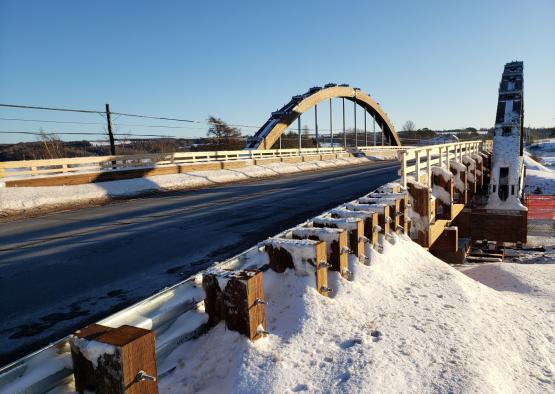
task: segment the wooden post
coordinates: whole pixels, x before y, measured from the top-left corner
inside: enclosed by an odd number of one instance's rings
[[[467,199],[471,199],[476,192],[476,164],[474,160],[469,156],[465,156],[463,159],[463,163],[467,168]]]
[[[238,332],[246,336],[251,340],[255,340],[259,338],[264,334],[266,325],[265,310],[265,299],[263,287],[263,276],[262,272],[254,270],[244,270],[231,277],[224,290],[224,304],[226,307],[226,323],[228,328]]]
[[[453,219],[453,197],[454,193],[453,176],[451,172],[447,171],[447,174],[443,168],[434,166],[432,170],[432,184],[434,189],[440,189],[435,192],[440,193],[436,198],[436,218],[449,220]],[[444,196],[448,196],[449,201],[444,201]],[[447,175],[448,173],[448,178],[445,179],[444,175]]]
[[[341,228],[347,231],[348,235],[348,244],[350,249],[359,259],[365,257],[364,246],[365,223],[365,219],[359,216],[354,215],[337,218],[321,216],[314,218],[312,223],[314,227],[320,227]]]
[[[358,201],[360,203],[364,203],[372,201],[368,199],[370,198],[393,199],[399,202],[394,205],[395,214],[399,219],[398,229],[400,229],[406,234],[408,234],[409,230],[410,221],[409,216],[409,207],[408,194],[399,192],[389,193],[372,192],[365,197],[359,198]],[[391,210],[391,204],[390,207]]]
[[[453,175],[453,188],[454,192],[453,197],[455,202],[459,204],[467,204],[467,188],[466,167],[464,164],[457,162],[450,162],[450,170]]]
[[[72,359],[83,357],[91,363],[92,368],[81,360],[74,364],[76,383],[76,387],[83,388],[94,384],[92,391],[101,394],[114,393],[119,394],[158,393],[156,360],[155,353],[155,336],[153,331],[126,325],[113,329],[100,326],[85,329],[85,333],[77,333],[71,339],[72,353],[79,354]],[[77,382],[81,377],[86,377],[86,380]],[[91,376],[94,376],[94,383],[91,383]],[[86,339],[91,336],[95,339]]]
[[[378,212],[372,211],[353,211],[343,208],[333,209],[329,213],[335,218],[361,218],[364,222],[364,235],[372,245],[375,248],[378,244],[378,233],[381,232],[377,229],[378,223]]]
[[[237,272],[227,272],[209,273],[203,276],[203,287],[206,293],[205,304],[205,310],[209,316],[208,324],[212,326],[225,319],[227,329],[239,332],[253,341],[263,336],[266,327],[265,308],[265,298],[263,288],[263,275],[261,271],[255,270],[245,270]]]
[[[394,229],[399,225],[399,217],[395,215],[396,211],[398,208],[398,202],[394,199],[366,198],[361,198],[360,201],[366,201],[366,203],[358,204],[347,204],[346,208],[354,211],[373,212],[378,214],[378,224],[381,228],[381,232],[385,235],[388,235],[391,229],[390,223],[393,223]]]
[[[325,241],[327,246],[327,260],[331,266],[330,265],[330,270],[339,272],[344,278],[349,279],[350,277],[350,273],[348,269],[348,235],[346,231],[342,229],[332,228],[304,227],[297,227],[292,230],[292,235],[293,239],[309,239],[319,241]]]
[[[94,391],[96,387],[96,383],[95,370],[92,361],[86,358],[75,344],[76,340],[70,340],[70,345],[76,392],[83,393],[86,391]],[[96,324],[92,324],[80,330],[76,331],[73,335],[76,339],[90,341],[113,329],[112,328]]]
[[[320,294],[327,296],[331,289],[328,288],[328,269],[326,243],[322,241],[285,239],[271,238],[265,242],[265,248],[270,258],[269,267],[278,273],[284,272],[286,268],[294,268],[300,271],[312,272],[315,279],[315,287]],[[294,254],[297,251],[302,251],[304,256],[308,255],[312,256],[303,261],[295,261]]]
[[[415,241],[424,247],[430,247],[431,235],[430,226],[432,222],[432,219],[435,214],[431,204],[431,194],[430,189],[421,184],[414,182],[408,182],[408,190],[412,203],[412,210],[415,215],[412,219],[412,226],[415,232]]]

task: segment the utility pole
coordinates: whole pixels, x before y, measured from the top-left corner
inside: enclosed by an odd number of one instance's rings
[[[106,104],[106,111],[107,125],[110,144],[110,154],[112,155],[116,155],[115,147],[115,143],[112,128],[111,115],[110,111],[109,104]]]

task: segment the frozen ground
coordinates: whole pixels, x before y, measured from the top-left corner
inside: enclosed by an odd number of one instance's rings
[[[544,264],[510,264],[469,267],[464,274],[437,259],[416,244],[404,238],[396,237],[384,244],[384,253],[372,252],[370,266],[356,264],[354,281],[350,282],[337,278],[332,282],[333,298],[323,298],[291,270],[283,274],[265,273],[264,280],[267,303],[268,336],[254,343],[220,325],[205,335],[178,348],[159,369],[177,368],[159,382],[162,393],[269,393],[310,392],[421,393],[436,392],[531,393],[554,392],[555,354],[555,266],[552,259]]]
[[[276,176],[280,175],[367,163],[369,158],[345,158],[326,161],[305,162],[296,164],[288,163],[275,163],[264,165],[254,165],[236,169],[209,171],[200,171],[178,174],[154,176],[144,178],[79,185],[50,187],[30,187],[12,188],[0,187],[0,214],[19,213],[38,208],[53,207],[74,204],[82,204],[114,198],[128,197],[159,190],[195,189],[208,186]]]

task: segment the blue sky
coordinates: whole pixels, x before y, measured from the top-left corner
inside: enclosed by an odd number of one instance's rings
[[[493,127],[499,79],[505,62],[517,59],[525,61],[525,125],[554,126],[555,119],[555,0],[507,1],[394,1],[386,2],[354,1],[195,1],[24,1],[0,0],[0,103],[94,109],[101,110],[108,101],[113,111],[169,116],[199,120],[215,115],[231,123],[261,125],[271,112],[288,101],[291,96],[328,82],[349,83],[369,93],[379,101],[397,128],[410,118],[420,128]],[[0,120],[0,130],[23,131],[102,131],[102,125],[74,125]],[[99,115],[72,115],[0,108],[0,117],[103,123]],[[135,126],[122,126],[117,130],[145,133],[163,133],[181,136],[205,135],[206,126],[197,125],[182,129],[157,129]],[[0,134],[0,142],[28,140],[34,137]],[[127,124],[155,124],[147,120],[124,119]]]

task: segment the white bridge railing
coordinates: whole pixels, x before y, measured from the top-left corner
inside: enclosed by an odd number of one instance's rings
[[[182,164],[189,164],[230,161],[264,159],[270,158],[319,155],[343,153],[348,153],[353,149],[365,152],[371,151],[386,152],[403,150],[407,147],[371,146],[363,146],[357,148],[329,147],[293,149],[249,150],[220,151],[182,152],[151,154],[81,157],[52,159],[14,161],[0,162],[0,179],[5,178],[52,175],[58,174],[65,175],[83,172],[103,172],[144,168],[154,168]]]
[[[431,178],[431,166],[438,166],[449,169],[449,161],[462,161],[463,156],[469,156],[473,154],[477,154],[481,151],[491,151],[492,147],[492,140],[484,141],[476,140],[472,141],[426,146],[407,149],[399,153],[400,157],[401,167],[400,172],[402,186],[406,187],[409,175],[413,176],[415,180],[420,181],[421,174],[425,173],[429,182]]]

